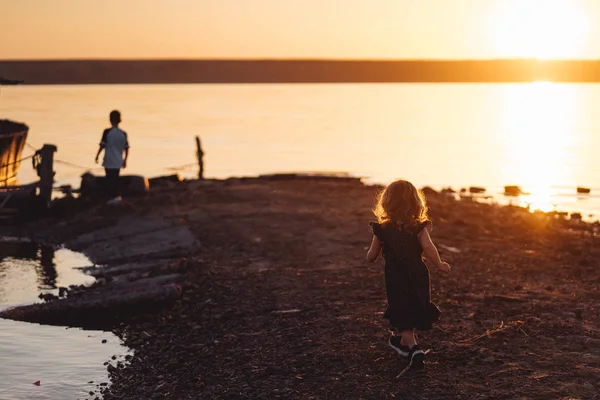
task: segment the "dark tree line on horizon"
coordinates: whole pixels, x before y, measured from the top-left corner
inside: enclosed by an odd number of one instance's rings
[[[10,60],[0,61],[0,76],[14,80],[23,80],[27,84],[88,84],[145,83],[327,83],[380,82],[525,82],[540,81],[579,82],[600,82],[600,60],[551,60],[508,59],[504,60]]]

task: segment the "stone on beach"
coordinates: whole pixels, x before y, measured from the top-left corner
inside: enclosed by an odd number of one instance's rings
[[[149,180],[150,187],[157,185],[173,183],[178,183],[182,181],[183,181],[183,179],[179,173],[178,173],[170,175],[150,178],[149,178],[148,182]]]
[[[135,175],[123,175],[119,177],[119,183],[120,193],[125,197],[133,197],[147,194],[150,188],[149,180],[143,176]],[[81,177],[80,191],[82,198],[95,198],[107,196],[106,184],[104,176],[96,176],[89,172],[85,172]]]
[[[578,194],[588,194],[592,191],[591,190],[590,188],[582,187],[577,187],[576,190]]]
[[[174,258],[186,255],[192,251],[199,245],[196,239],[185,226],[174,225],[162,219],[154,219],[124,218],[115,225],[79,236],[66,242],[67,247],[83,252],[97,264],[106,264],[129,260],[140,261],[138,257],[146,258],[150,256],[154,258],[161,257],[166,258],[170,257]]]
[[[508,196],[518,196],[522,194],[524,194],[523,193],[520,187],[515,185],[507,185],[509,186],[504,186],[504,194]]]
[[[485,193],[486,191],[487,190],[483,187],[482,187],[473,186],[469,187],[469,192],[472,193],[477,194],[481,193]]]
[[[48,303],[41,303],[13,308],[0,312],[0,317],[21,321],[52,325],[62,325],[74,327],[82,327],[90,329],[109,329],[116,323],[131,315],[150,312],[173,302],[181,297],[181,287],[173,283],[162,284],[134,282],[131,286],[123,286],[116,289],[110,287],[95,289],[80,296],[70,296],[64,299],[58,299]],[[179,277],[175,281],[180,281]]]

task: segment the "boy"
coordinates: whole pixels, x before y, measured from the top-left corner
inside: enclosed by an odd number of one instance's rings
[[[119,128],[119,124],[121,121],[121,115],[119,111],[113,109],[109,116],[110,122],[112,127],[104,130],[95,161],[97,164],[101,151],[105,151],[103,165],[106,175],[106,183],[107,191],[111,199],[108,203],[113,204],[120,202],[121,199],[119,191],[119,176],[121,168],[126,168],[129,147],[127,135],[124,131]]]

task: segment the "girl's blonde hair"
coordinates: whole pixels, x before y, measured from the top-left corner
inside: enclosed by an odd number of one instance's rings
[[[428,220],[428,210],[424,195],[411,183],[405,180],[396,180],[379,193],[376,205],[373,212],[377,218],[379,223],[383,224],[392,223],[397,226],[404,225],[410,228],[414,228],[420,224]]]

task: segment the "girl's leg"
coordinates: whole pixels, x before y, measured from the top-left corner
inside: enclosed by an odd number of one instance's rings
[[[413,330],[405,330],[401,332],[402,339],[401,342],[402,344],[407,346],[410,348],[417,344],[416,341]]]
[[[404,346],[406,345],[404,342],[403,335],[402,337],[401,331],[394,327],[393,326],[390,330],[391,335],[400,338],[400,344]]]

